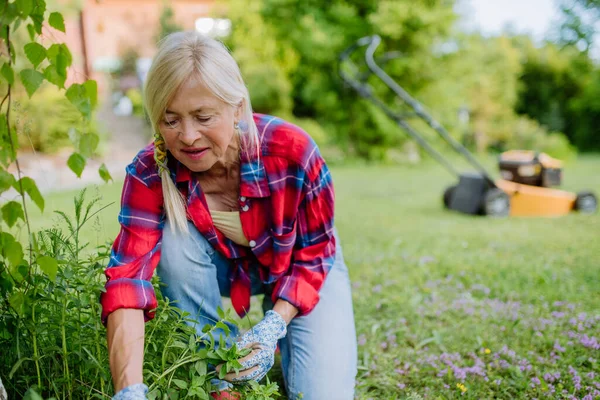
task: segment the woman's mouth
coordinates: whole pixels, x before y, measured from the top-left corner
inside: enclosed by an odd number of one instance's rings
[[[185,148],[180,151],[188,157],[195,160],[199,159],[206,154],[209,149],[210,148]]]

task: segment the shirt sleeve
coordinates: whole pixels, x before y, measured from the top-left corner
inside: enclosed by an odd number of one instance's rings
[[[308,179],[308,174],[305,177],[303,198],[299,206],[296,222],[296,243],[292,255],[291,265],[286,274],[276,282],[273,294],[273,301],[283,299],[289,302],[299,310],[299,315],[305,315],[311,312],[319,301],[319,292],[328,273],[334,263],[336,246],[334,234],[334,190],[330,172],[324,161],[314,179]]]
[[[149,186],[136,170],[133,164],[128,166],[121,199],[121,210],[119,216],[121,228],[112,248],[109,264],[105,271],[107,279],[105,290],[101,295],[100,300],[102,307],[102,321],[105,325],[108,315],[117,309],[124,308],[140,309],[144,310],[145,321],[152,320],[157,303],[153,287],[150,281],[160,258],[160,240],[162,236],[163,216],[163,200],[160,185],[155,183],[154,187]]]

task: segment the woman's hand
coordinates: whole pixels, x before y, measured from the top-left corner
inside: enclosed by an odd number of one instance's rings
[[[233,382],[241,382],[251,380],[259,381],[264,377],[274,364],[274,356],[277,345],[277,341],[285,336],[287,332],[287,322],[277,311],[269,310],[260,322],[242,336],[238,343],[238,347],[243,348],[251,348],[252,352],[245,357],[239,360],[243,368],[238,374],[232,373],[227,374],[223,379]]]
[[[126,387],[117,393],[111,400],[146,400],[146,394],[148,391],[148,387],[144,384],[135,384]]]

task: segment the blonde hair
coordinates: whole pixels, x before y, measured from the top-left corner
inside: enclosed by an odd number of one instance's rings
[[[144,90],[144,102],[154,133],[155,157],[162,182],[164,205],[167,217],[173,230],[188,232],[186,202],[171,178],[167,163],[167,152],[164,141],[158,128],[165,115],[165,111],[180,85],[193,76],[219,99],[233,107],[241,106],[240,123],[234,127],[240,138],[241,151],[246,152],[249,157],[260,152],[258,132],[252,116],[252,110],[248,91],[236,62],[222,43],[195,31],[175,32],[165,37],[159,44],[158,51],[154,58],[146,79]]]

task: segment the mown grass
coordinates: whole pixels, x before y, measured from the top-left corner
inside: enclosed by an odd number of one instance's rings
[[[357,378],[357,399],[443,398],[595,398],[600,394],[600,348],[598,334],[600,328],[600,215],[587,216],[574,213],[561,218],[527,218],[493,219],[463,215],[446,211],[441,207],[441,193],[454,180],[437,165],[426,163],[418,166],[383,167],[362,165],[332,168],[337,196],[336,220],[353,283],[354,304],[359,343],[359,374]],[[105,204],[113,202],[83,234],[93,245],[114,239],[118,231],[117,217],[121,184],[117,182],[91,190],[101,195]],[[591,189],[600,195],[600,156],[588,156],[566,165],[564,188],[570,190]],[[73,191],[46,196],[46,214],[33,217],[35,229],[53,224],[52,209],[70,210]]]

